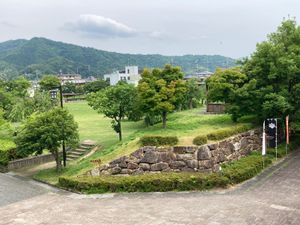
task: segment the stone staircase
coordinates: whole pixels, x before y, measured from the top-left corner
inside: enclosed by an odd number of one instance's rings
[[[92,148],[96,146],[96,144],[95,142],[90,140],[86,140],[81,143],[80,146],[75,149],[70,149],[72,150],[67,151],[67,161],[75,160],[83,156],[89,152]]]

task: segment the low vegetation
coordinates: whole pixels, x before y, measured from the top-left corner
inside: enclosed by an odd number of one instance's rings
[[[178,141],[178,137],[174,136],[144,136],[140,138],[140,142],[142,146],[173,146],[177,144],[179,140]]]
[[[196,145],[200,145],[198,146],[206,144],[208,141],[207,135],[198,135],[200,136],[196,136],[193,140],[193,144]]]
[[[88,177],[66,177],[64,176],[59,178],[59,186],[69,189],[90,194],[94,193],[117,192],[143,192],[166,191],[182,191],[207,190],[212,188],[225,187],[239,183],[249,179],[257,175],[265,168],[271,165],[275,160],[275,149],[268,149],[267,154],[263,159],[260,151],[254,151],[249,155],[238,160],[222,165],[222,169],[220,172],[207,174],[201,173],[169,173],[147,174],[131,176],[110,176]],[[290,152],[298,148],[300,141],[299,137],[294,137],[294,138],[289,147],[289,152]],[[285,144],[278,145],[278,158],[286,156]]]
[[[16,147],[15,143],[13,141],[5,139],[0,139],[0,166],[6,166],[10,159],[10,156],[14,153],[12,153]]]
[[[248,125],[239,125],[235,127],[231,128],[226,128],[215,131],[208,134],[207,133],[207,138],[210,140],[221,140],[226,138],[240,133],[245,132],[251,129],[252,127],[253,126],[246,124]]]

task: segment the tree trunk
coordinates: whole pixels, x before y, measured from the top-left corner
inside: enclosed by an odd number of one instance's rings
[[[121,121],[122,120],[118,121],[119,131],[119,141],[122,141],[122,132]]]
[[[191,98],[189,101],[189,109],[193,109],[193,100]]]
[[[162,117],[163,127],[165,130],[166,126],[167,114],[168,113],[164,111],[162,114]]]
[[[58,150],[52,150],[51,152],[54,158],[55,158],[56,166],[56,170],[57,172],[61,171],[62,166],[60,156],[59,158],[59,154]]]

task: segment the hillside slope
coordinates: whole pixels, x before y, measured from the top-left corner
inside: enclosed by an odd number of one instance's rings
[[[229,67],[235,65],[235,60],[227,57],[216,55],[195,55],[173,56],[152,55],[132,54],[124,54],[99,50],[92,48],[78,46],[54,41],[44,38],[33,38],[29,40],[20,39],[0,43],[0,72],[1,78],[12,79],[16,74],[7,72],[16,70],[23,74],[24,73],[28,74],[29,78],[44,74],[57,74],[61,69],[63,73],[78,72],[84,76],[92,75],[97,76],[112,72],[115,69],[123,69],[128,63],[132,65],[137,65],[141,68],[148,67],[161,67],[168,62],[182,67],[185,72],[189,72],[199,70],[206,70],[213,71],[218,67]]]

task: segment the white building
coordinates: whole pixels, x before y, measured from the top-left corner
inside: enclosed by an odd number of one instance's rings
[[[59,80],[60,80],[62,85],[64,85],[68,83],[72,83],[76,85],[82,85],[91,82],[96,81],[96,78],[92,76],[89,77],[83,80],[80,74],[61,74],[59,75],[58,76]]]
[[[110,74],[105,74],[104,76],[104,80],[109,81],[110,85],[115,85],[120,81],[125,81],[129,84],[133,84],[136,86],[141,78],[141,77],[138,70],[138,66],[126,66],[124,71],[116,71]]]

